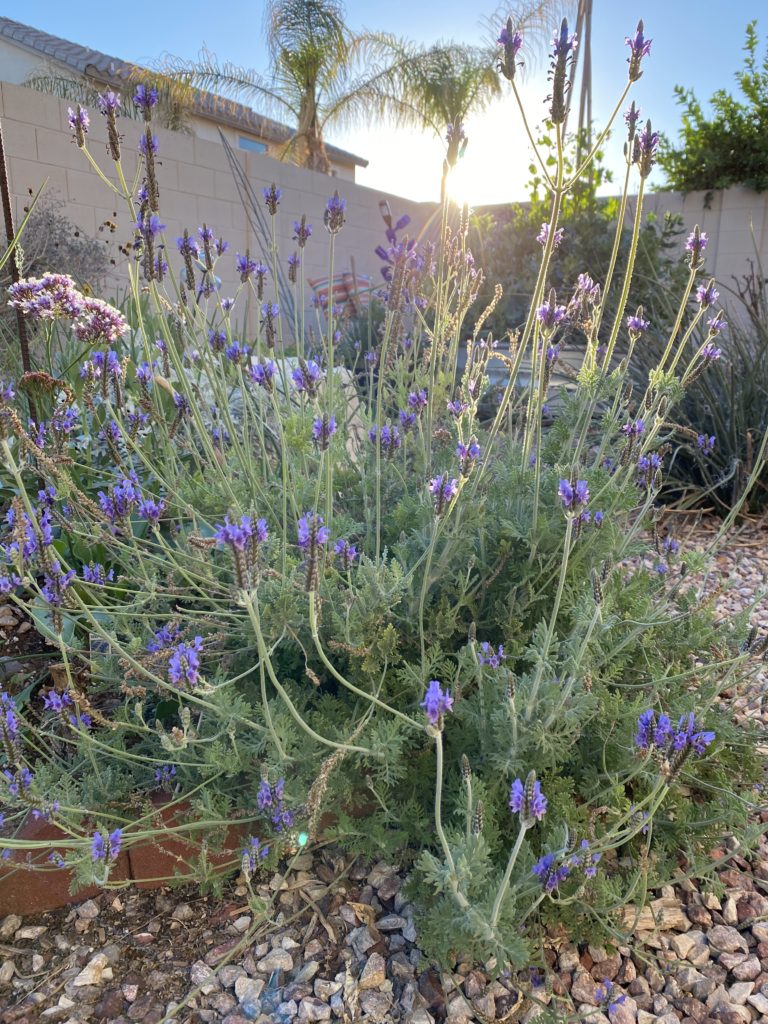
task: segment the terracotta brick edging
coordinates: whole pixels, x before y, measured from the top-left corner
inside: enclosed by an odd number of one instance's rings
[[[69,868],[56,867],[49,862],[50,855],[57,852],[57,841],[68,842],[71,837],[55,824],[42,819],[34,820],[30,815],[15,837],[35,841],[49,841],[49,846],[33,851],[14,850],[8,858],[0,861],[0,917],[11,914],[26,915],[40,913],[83,901],[105,890],[94,885],[79,888],[73,893],[74,872]],[[200,842],[173,834],[166,839],[161,837],[130,846],[121,852],[109,873],[109,887],[121,888],[132,882],[142,889],[162,888],[175,878],[192,875],[193,868],[189,861],[196,857],[200,848]],[[240,866],[240,852],[246,831],[245,825],[233,824],[227,827],[222,850],[207,856],[207,863],[213,872],[234,871]],[[156,817],[161,826],[170,826],[181,823],[189,804],[183,801],[170,808],[165,806],[170,799],[157,795],[152,799],[157,809]]]

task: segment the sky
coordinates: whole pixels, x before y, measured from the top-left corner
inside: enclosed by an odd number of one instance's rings
[[[703,102],[717,89],[734,87],[734,73],[741,67],[746,23],[763,15],[757,26],[762,39],[768,37],[768,4],[761,0],[609,0],[594,0],[592,37],[593,113],[598,127],[609,115],[625,84],[627,47],[624,42],[641,16],[653,45],[642,77],[631,94],[655,127],[675,138],[681,119],[673,91],[676,83],[692,88]],[[220,58],[264,72],[268,64],[262,29],[263,2],[245,4],[231,0],[134,0],[122,10],[83,0],[39,0],[25,8],[0,0],[0,13],[128,61],[151,64],[165,53],[192,60],[204,46]],[[466,124],[469,145],[454,174],[451,190],[455,198],[475,205],[524,199],[531,155],[514,99],[508,96]],[[438,195],[443,146],[433,135],[378,125],[328,133],[327,140],[368,159],[369,167],[357,171],[358,182],[417,200],[434,200]],[[387,30],[425,44],[446,38],[470,44],[488,39],[483,16],[494,13],[494,0],[487,7],[462,0],[389,0],[385,5],[368,0],[346,0],[349,27]],[[542,122],[548,88],[545,62],[528,62],[522,93],[530,122]],[[606,147],[607,165],[621,174],[623,125]]]

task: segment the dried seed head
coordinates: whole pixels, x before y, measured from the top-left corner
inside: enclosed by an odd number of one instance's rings
[[[472,831],[473,835],[478,836],[482,833],[484,825],[484,805],[482,800],[478,800],[472,819]]]
[[[592,579],[593,597],[597,605],[602,605],[604,596],[600,578],[596,571],[592,568]]]
[[[466,781],[470,779],[472,774],[470,763],[468,758],[466,754],[462,754],[461,761],[461,772],[462,778]]]

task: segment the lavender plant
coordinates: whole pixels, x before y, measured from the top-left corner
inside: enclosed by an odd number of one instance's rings
[[[690,251],[688,280],[662,357],[632,409],[625,386],[628,366],[649,325],[642,309],[627,308],[642,216],[642,197],[659,140],[650,123],[632,125],[627,142],[627,185],[639,183],[625,278],[613,274],[627,209],[625,190],[606,281],[577,278],[567,296],[551,289],[550,270],[564,197],[575,187],[623,106],[650,47],[641,29],[630,39],[629,77],[610,119],[581,166],[566,175],[567,70],[577,42],[564,22],[553,43],[549,108],[558,157],[551,166],[536,152],[551,200],[534,295],[523,327],[502,351],[483,329],[496,301],[476,307],[484,276],[467,247],[467,221],[445,204],[437,244],[392,243],[382,301],[385,322],[369,361],[376,369],[360,387],[337,363],[338,313],[329,305],[321,338],[305,329],[303,300],[286,316],[273,287],[283,260],[300,292],[298,265],[306,245],[326,245],[331,280],[336,242],[345,225],[345,198],[330,196],[322,225],[296,220],[296,253],[233,254],[211,225],[191,226],[173,245],[164,235],[151,86],[138,87],[134,100],[144,119],[141,161],[132,185],[120,155],[119,96],[102,97],[118,182],[113,188],[136,224],[131,303],[121,312],[55,273],[13,285],[9,300],[46,335],[47,364],[0,389],[0,423],[5,511],[0,590],[29,614],[52,647],[59,668],[48,679],[10,678],[2,693],[4,851],[32,850],[16,829],[29,816],[45,816],[62,830],[55,861],[75,867],[78,881],[109,885],[119,852],[172,831],[197,847],[190,859],[201,881],[211,878],[210,852],[233,822],[245,837],[240,865],[247,876],[323,833],[362,855],[387,851],[412,864],[425,947],[446,962],[460,950],[505,965],[530,959],[546,926],[559,921],[618,936],[620,908],[679,871],[701,875],[711,867],[708,851],[725,828],[750,844],[751,785],[758,771],[750,735],[735,726],[719,697],[747,685],[766,646],[744,620],[715,624],[711,596],[686,576],[707,562],[656,529],[659,491],[673,440],[665,429],[670,409],[711,362],[712,337],[691,354],[686,346],[703,319],[718,317],[700,246]],[[541,422],[564,329],[577,324],[587,340],[578,386],[547,431]],[[477,408],[494,358],[505,363],[510,381],[490,422],[481,425]],[[509,24],[501,36],[499,72],[513,87],[524,45]],[[231,299],[217,289],[216,267],[234,258],[242,284]],[[99,174],[87,146],[88,115],[80,107],[71,114],[73,138]],[[237,329],[236,314],[250,296],[259,313],[247,335]],[[156,818],[156,799],[189,812],[173,826]],[[272,223],[286,214],[275,184],[262,197]],[[515,387],[523,357],[533,364],[530,386]],[[593,442],[588,427],[602,415],[602,435]]]

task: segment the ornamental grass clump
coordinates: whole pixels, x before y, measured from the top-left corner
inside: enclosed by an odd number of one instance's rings
[[[691,248],[689,278],[660,362],[634,393],[627,386],[628,367],[649,326],[631,291],[644,191],[659,136],[630,118],[626,180],[639,186],[625,278],[613,275],[627,206],[624,195],[609,272],[599,284],[583,274],[558,295],[548,279],[563,199],[575,187],[623,106],[651,46],[641,29],[630,40],[630,75],[612,117],[581,166],[566,175],[568,70],[577,41],[564,23],[554,41],[550,105],[558,159],[540,166],[552,197],[533,300],[522,329],[497,340],[482,330],[494,307],[477,308],[483,274],[467,247],[467,219],[445,203],[434,242],[393,241],[386,253],[382,330],[367,339],[367,369],[357,378],[340,365],[334,346],[351,342],[332,303],[321,318],[323,335],[305,328],[300,275],[291,274],[293,309],[274,285],[295,253],[232,254],[213,226],[190,225],[174,246],[164,239],[151,88],[133,97],[144,118],[142,159],[135,192],[115,151],[116,191],[136,226],[131,299],[121,311],[84,296],[61,274],[15,284],[10,298],[44,342],[47,363],[0,388],[3,524],[0,590],[29,616],[48,642],[55,671],[35,668],[7,678],[1,695],[3,849],[23,871],[23,821],[42,816],[62,830],[53,859],[74,869],[78,883],[123,884],[110,876],[119,854],[172,832],[185,845],[184,866],[205,882],[228,826],[236,826],[245,844],[230,864],[250,875],[323,836],[358,854],[395,857],[410,870],[424,948],[443,962],[465,954],[502,966],[530,961],[550,925],[619,938],[622,907],[673,876],[711,871],[710,849],[728,831],[748,848],[757,758],[752,734],[734,724],[721,695],[746,688],[766,649],[743,616],[715,623],[712,595],[693,574],[709,564],[664,528],[658,496],[676,439],[668,427],[670,411],[710,361],[707,346],[685,347],[702,319],[719,316],[701,245]],[[294,223],[296,245],[326,247],[331,279],[346,215],[346,200],[335,192],[317,224],[303,214]],[[587,340],[576,389],[554,395],[551,371],[574,324]],[[503,363],[510,380],[490,420],[478,417],[493,360]],[[509,23],[500,36],[500,74],[511,83],[526,47]],[[221,296],[216,275],[224,260],[234,260],[241,285],[232,297]],[[262,196],[271,221],[290,215],[275,184]],[[74,141],[90,159],[85,111],[73,113]],[[517,383],[524,358],[532,367],[526,387]]]

